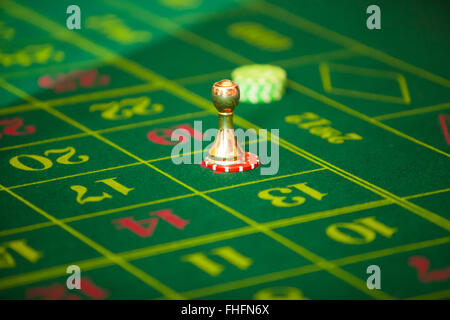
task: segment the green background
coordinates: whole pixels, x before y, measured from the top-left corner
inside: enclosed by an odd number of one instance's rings
[[[74,1],[4,1],[0,6],[0,121],[20,118],[24,125],[33,125],[36,132],[26,135],[10,135],[1,124],[0,149],[0,298],[5,299],[49,299],[57,286],[64,289],[56,298],[93,299],[87,292],[65,289],[66,267],[73,264],[81,267],[81,277],[96,285],[107,299],[448,299],[450,295],[448,275],[426,283],[408,262],[411,257],[421,257],[431,263],[426,273],[450,268],[449,145],[443,131],[450,126],[448,40],[450,33],[446,15],[450,5],[444,1],[377,1],[381,11],[381,30],[368,30],[366,25],[368,1],[240,1],[170,0],[146,1],[76,1],[81,10],[81,30],[66,29],[66,8]],[[235,128],[279,129],[279,171],[274,175],[261,175],[261,168],[241,173],[218,174],[194,164],[175,165],[170,158],[172,146],[149,141],[147,134],[202,120],[203,130],[217,127],[217,116],[209,97],[213,82],[229,77],[235,67],[253,63],[277,64],[287,70],[289,82],[283,100],[265,105],[240,104],[236,109]],[[38,78],[93,68],[111,80],[106,84],[60,92],[39,86]],[[161,111],[112,120],[89,108],[94,104],[106,104],[144,97],[164,107]],[[152,235],[143,237],[115,225],[117,219],[131,217],[136,221],[150,218],[149,213],[167,209],[189,223],[181,230],[160,219]],[[313,113],[343,135],[353,132],[363,139],[334,144],[314,131],[286,121],[285,117]],[[70,165],[55,161],[59,154],[49,154],[50,167],[44,170],[25,171],[11,165],[11,159],[18,156],[30,167],[39,168],[39,164],[22,155],[44,156],[46,151],[70,147],[77,151],[70,160],[78,161],[83,154],[90,160]],[[245,38],[233,36],[228,27],[243,21],[257,25],[261,33]],[[36,262],[28,260],[10,245],[18,239],[42,254]],[[381,268],[381,290],[369,290],[366,285],[370,264]],[[88,196],[110,195],[102,200],[78,203],[73,185],[86,187]],[[360,219],[371,218],[393,231],[389,236],[362,224]],[[117,34],[124,31],[146,33],[146,40],[117,41]],[[88,20],[109,15],[116,21],[114,27],[100,29]],[[213,275],[185,260],[193,255],[203,258],[203,264],[219,268]],[[282,208],[259,196],[261,191],[274,188],[271,193],[289,204]],[[125,194],[97,181],[113,178],[129,191]],[[303,183],[323,195],[319,199],[290,186]],[[30,46],[45,46],[50,54],[46,59],[30,53]],[[228,260],[216,253],[219,248],[230,250],[238,261]],[[329,233],[335,227],[351,241],[342,241]],[[282,48],[270,45],[273,38],[290,43]]]

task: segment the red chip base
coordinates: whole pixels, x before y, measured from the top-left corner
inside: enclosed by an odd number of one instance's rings
[[[259,157],[252,153],[246,152],[245,153],[245,161],[246,162],[237,164],[229,165],[219,165],[210,163],[206,161],[201,161],[200,166],[220,172],[241,172],[257,168],[260,164]]]

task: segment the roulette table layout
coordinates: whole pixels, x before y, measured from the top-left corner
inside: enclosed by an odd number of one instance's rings
[[[450,268],[450,83],[448,2],[381,1],[381,30],[371,30],[366,27],[368,1],[212,1],[190,0],[127,1],[123,0],[76,1],[81,11],[81,30],[66,27],[68,1],[2,1],[0,7],[0,299],[448,299]],[[196,163],[174,164],[172,152],[177,144],[203,142],[203,131],[218,127],[217,114],[211,99],[211,86],[222,79],[230,79],[235,68],[254,64],[275,65],[286,71],[286,87],[280,100],[255,104],[241,101],[234,111],[234,128],[254,129],[259,135],[244,142],[244,148],[255,146],[262,163],[239,172],[211,170]],[[68,266],[80,269],[82,290],[67,289]],[[380,288],[368,288],[372,274],[380,275]],[[177,142],[170,138],[177,128],[187,132]],[[272,162],[263,161],[262,146],[267,145]],[[270,165],[276,173],[261,174]]]

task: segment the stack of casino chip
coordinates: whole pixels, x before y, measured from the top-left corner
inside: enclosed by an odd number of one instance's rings
[[[274,101],[281,100],[284,94],[287,80],[285,70],[277,66],[269,65],[260,65],[257,64],[253,65],[248,65],[237,68],[232,72],[232,80],[238,83],[240,90],[240,102],[246,102],[254,104],[266,103],[270,103]]]

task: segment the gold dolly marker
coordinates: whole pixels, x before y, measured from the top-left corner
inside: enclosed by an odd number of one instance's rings
[[[225,79],[215,83],[212,88],[212,100],[215,107],[218,111],[219,125],[218,133],[207,157],[200,164],[202,167],[221,172],[241,172],[257,168],[260,164],[258,156],[248,152],[244,152],[240,145],[239,145],[235,136],[233,125],[233,112],[239,102],[240,94],[240,90],[238,84],[230,80]]]

